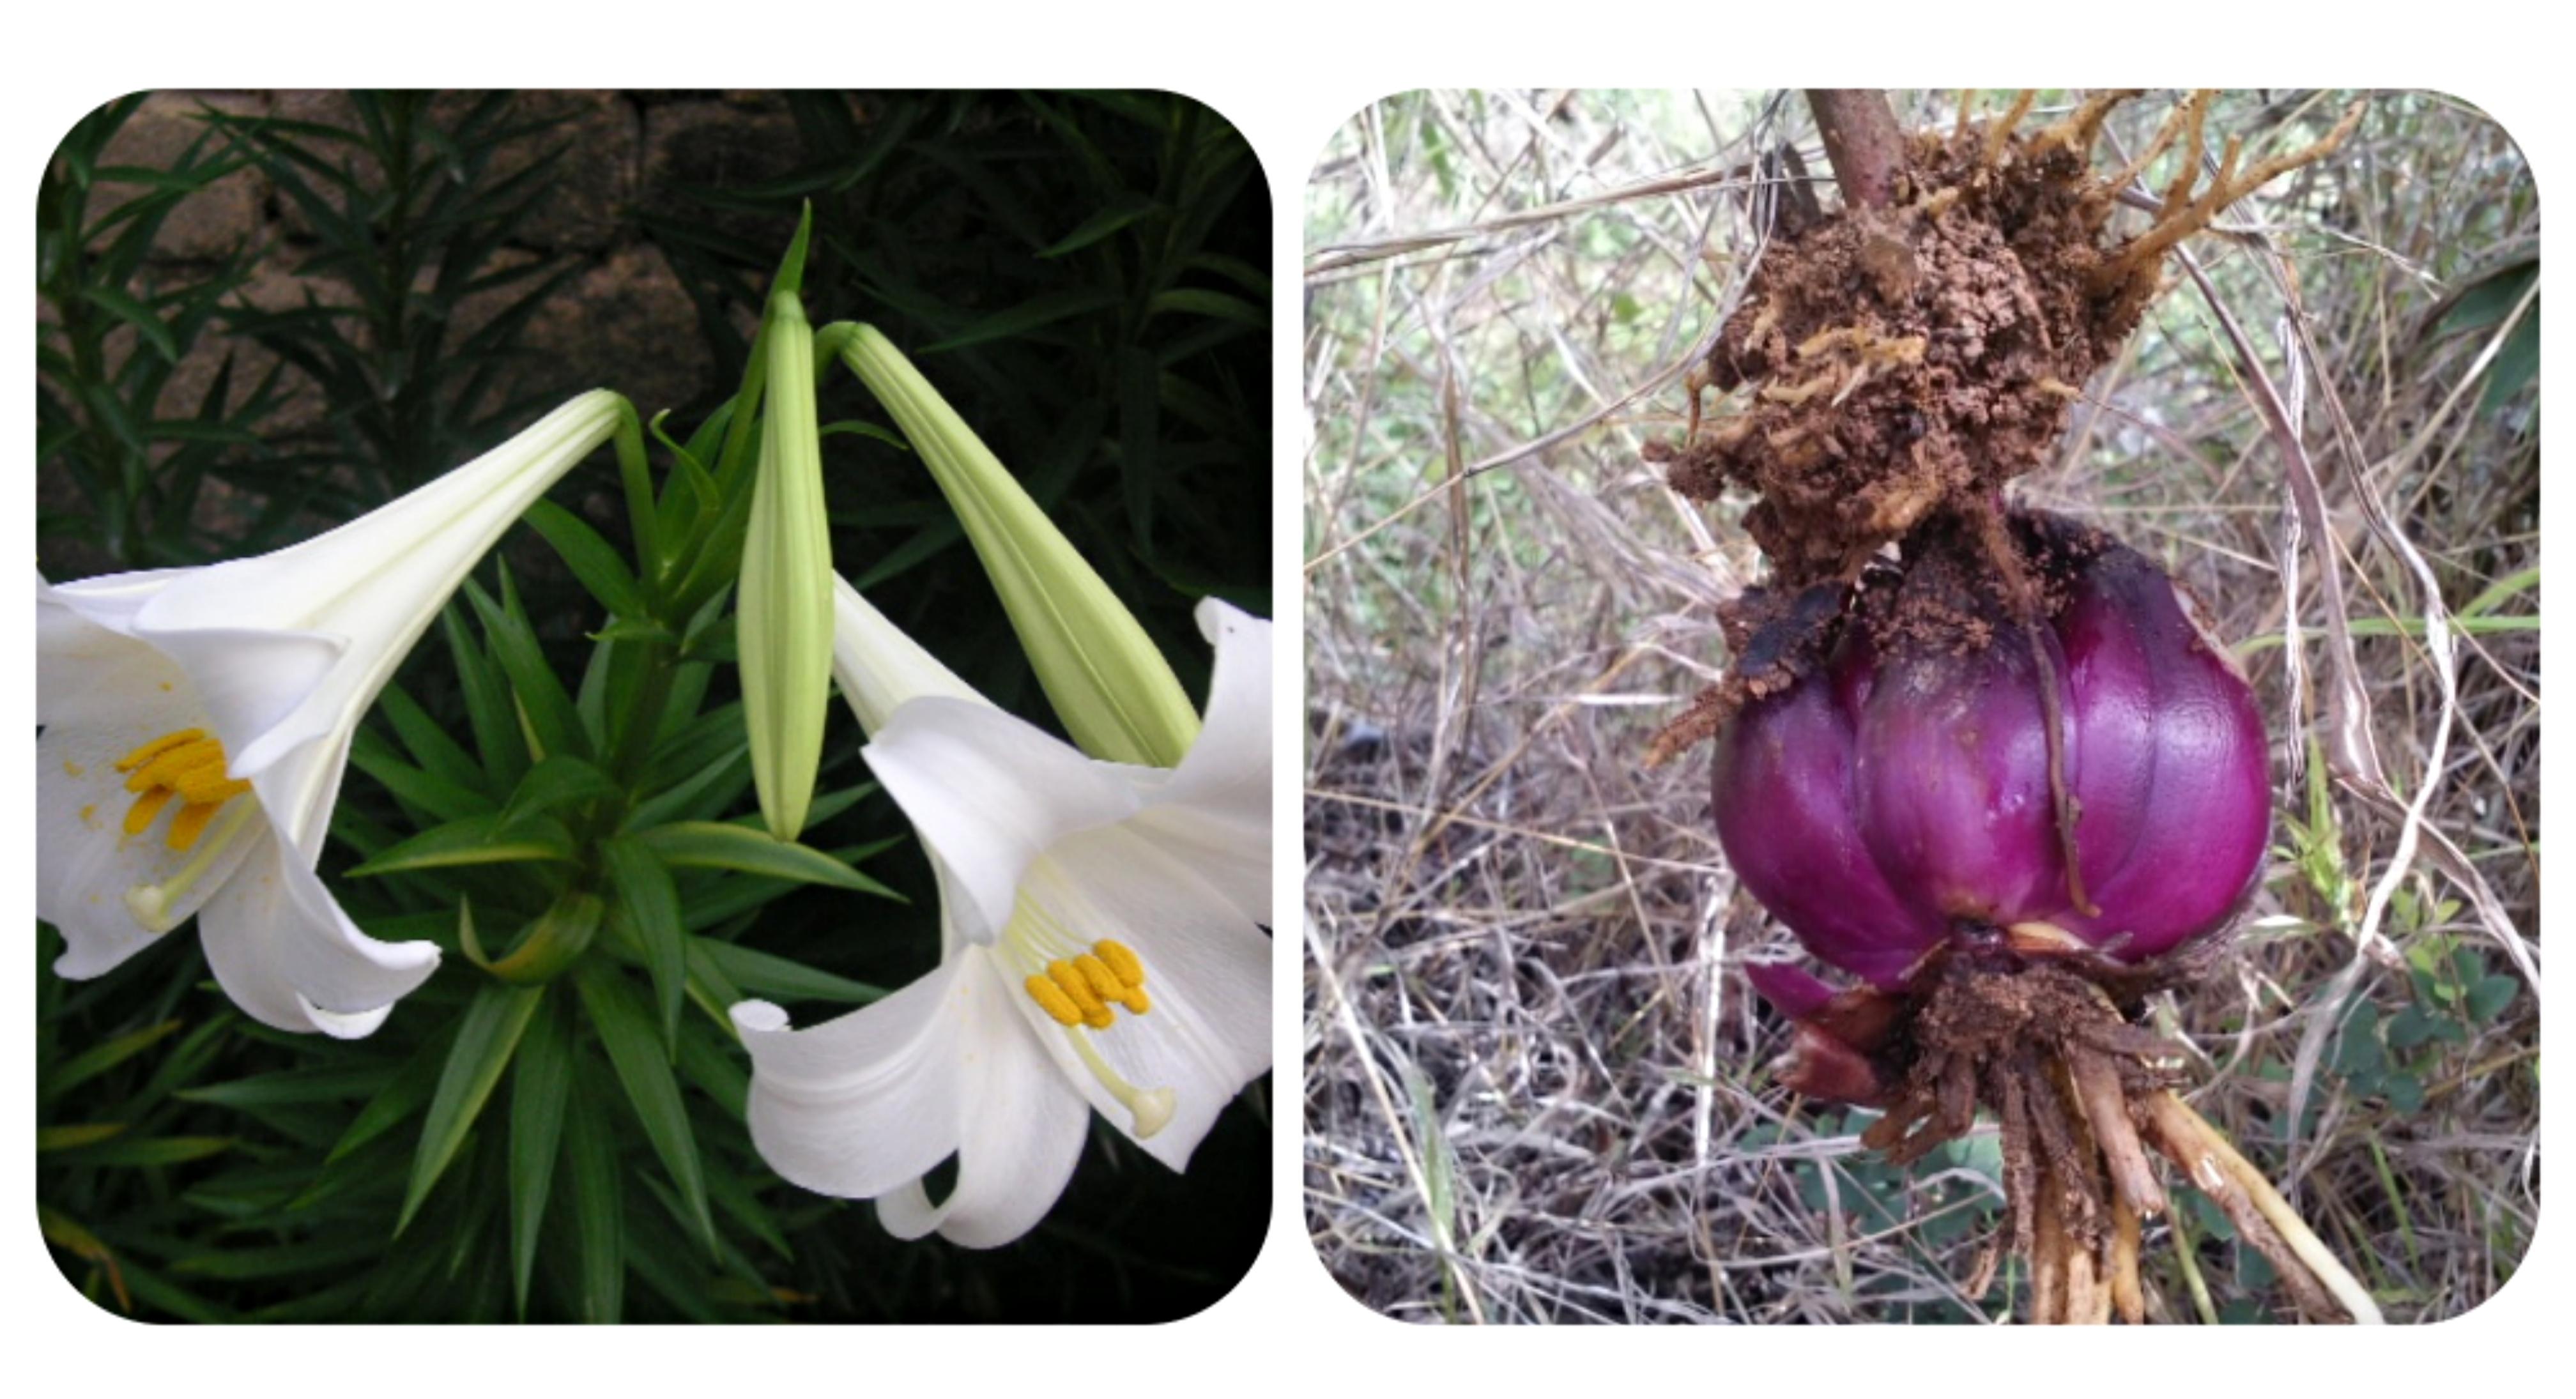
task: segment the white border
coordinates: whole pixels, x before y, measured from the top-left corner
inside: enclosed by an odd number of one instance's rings
[[[142,87],[503,86],[1161,86],[1206,100],[1246,132],[1268,168],[1275,207],[1275,604],[1283,647],[1302,634],[1299,513],[1305,440],[1297,295],[1304,177],[1329,134],[1367,101],[1422,85],[1530,82],[1639,86],[1869,85],[2162,82],[2248,86],[2281,80],[2439,87],[2485,106],[2524,146],[2546,193],[2568,141],[2558,42],[2521,7],[2479,2],[2404,9],[2049,4],[1728,6],[1228,4],[1031,7],[1010,4],[541,7],[531,3],[181,5],[111,0],[12,19],[0,160],[19,212],[0,221],[0,262],[25,279],[33,258],[27,196],[42,162],[73,119],[113,95]],[[1275,1212],[1269,1248],[1241,1288],[1199,1318],[1149,1331],[1078,1338],[1022,1327],[985,1331],[879,1328],[461,1330],[428,1345],[391,1328],[149,1328],[109,1318],[64,1286],[20,1204],[0,1255],[0,1290],[20,1386],[196,1396],[307,1388],[402,1397],[493,1379],[537,1394],[644,1381],[637,1393],[720,1387],[869,1393],[1078,1385],[1129,1394],[1317,1390],[1555,1393],[1671,1387],[1688,1393],[1822,1386],[1931,1397],[2063,1384],[2093,1394],[2399,1392],[2523,1382],[2569,1314],[2568,1265],[2550,1229],[2499,1298],[2459,1322],[2374,1335],[2279,1328],[2066,1334],[1860,1327],[1826,1336],[1789,1328],[1689,1331],[1529,1329],[1469,1338],[1404,1327],[1364,1312],[1326,1278],[1303,1237],[1300,1174],[1302,666],[1279,666]],[[19,1145],[0,1154],[0,1200],[32,1197],[30,1039],[0,1033],[0,1118]],[[34,843],[17,804],[0,839],[16,888],[31,889]],[[0,439],[25,464],[31,413],[23,388],[8,397]],[[2544,500],[2544,559],[2567,554],[2567,488]],[[33,537],[29,470],[0,498],[22,542]],[[11,958],[0,1003],[27,1014],[34,958]],[[11,338],[8,383],[27,383],[33,342]],[[17,791],[33,790],[29,750],[14,750],[5,771]],[[2546,1091],[2553,1120],[2574,1094],[2563,1071]],[[8,654],[27,656],[26,615],[10,615]],[[2574,321],[2563,315],[2543,362],[2559,364]],[[31,669],[8,694],[33,717]]]

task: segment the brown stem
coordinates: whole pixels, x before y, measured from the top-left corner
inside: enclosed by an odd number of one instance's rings
[[[1895,183],[1905,168],[1905,138],[1883,91],[1866,89],[1810,89],[1806,94],[1847,209],[1888,207],[1895,201]]]

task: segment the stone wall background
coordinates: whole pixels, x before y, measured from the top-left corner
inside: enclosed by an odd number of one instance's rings
[[[494,175],[514,173],[555,145],[568,143],[546,193],[494,269],[555,254],[577,258],[582,269],[527,329],[530,366],[566,390],[612,381],[647,413],[722,396],[689,299],[660,248],[642,233],[637,214],[649,210],[681,218],[701,211],[674,191],[677,185],[726,186],[778,177],[792,167],[798,145],[782,99],[775,93],[568,91],[518,93],[518,110],[530,118],[561,119],[565,125],[513,140],[495,164]],[[261,171],[242,169],[179,204],[156,241],[153,261],[169,273],[200,272],[239,248],[253,252],[255,276],[243,295],[253,305],[282,310],[314,296],[326,304],[346,304],[347,288],[333,273],[303,274],[299,266],[319,250],[310,225]],[[343,92],[162,92],[151,97],[110,147],[111,163],[162,166],[204,133],[201,108],[352,127],[356,112]],[[243,340],[215,335],[199,345],[167,396],[166,408],[195,403],[226,350],[239,351],[264,370],[264,350]],[[318,403],[276,422],[287,433],[311,427]],[[472,93],[443,98],[440,107],[462,105]]]
[[[549,125],[505,144],[492,166],[495,179],[519,172],[557,146],[565,147],[530,215],[481,273],[561,257],[573,265],[569,281],[547,297],[517,339],[524,354],[506,389],[556,399],[595,385],[625,392],[647,416],[664,408],[703,408],[731,392],[733,370],[720,370],[701,330],[696,306],[639,216],[704,217],[704,209],[676,192],[681,185],[725,187],[775,178],[791,168],[799,150],[783,98],[771,92],[550,90],[517,93],[513,117]],[[339,272],[306,270],[324,248],[301,208],[255,165],[236,171],[178,203],[156,237],[143,279],[146,289],[202,279],[239,252],[249,258],[250,281],[226,300],[269,311],[354,304],[348,283]],[[207,134],[206,111],[355,127],[358,119],[348,93],[336,91],[171,91],[152,94],[108,146],[106,164],[165,168]],[[219,322],[192,345],[155,405],[162,418],[192,415],[229,356],[234,360],[232,401],[241,403],[278,357],[247,335],[225,333]],[[281,379],[286,401],[261,424],[261,438],[281,451],[327,448],[327,403],[309,378],[290,364]],[[49,538],[40,547],[40,563],[58,576],[77,576],[114,565],[76,539]],[[510,300],[507,288],[467,301],[450,337],[470,335]],[[80,496],[58,472],[45,471],[38,480],[39,510],[77,510]],[[197,521],[217,534],[239,503],[215,480],[198,505]],[[729,232],[783,247],[787,230],[756,219]],[[438,98],[432,115],[450,116],[482,94],[458,93]],[[94,211],[139,190],[108,183]],[[132,352],[131,335],[121,332],[110,353]]]

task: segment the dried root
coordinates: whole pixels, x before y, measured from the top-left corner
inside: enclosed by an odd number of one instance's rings
[[[2252,1166],[2170,1090],[2169,1045],[2126,1019],[2087,973],[2043,959],[2005,962],[1962,955],[1934,968],[1902,1031],[1902,1081],[1885,1115],[1862,1134],[1862,1143],[1903,1165],[1970,1131],[1981,1106],[1999,1121],[2010,1249],[2031,1264],[2030,1320],[2040,1324],[2142,1323],[2149,1313],[2140,1265],[2146,1225],[2171,1205],[2149,1151],[2163,1155],[2227,1214],[2243,1239],[2272,1262],[2297,1314],[2308,1320],[2377,1323],[2380,1314],[2365,1290]]]

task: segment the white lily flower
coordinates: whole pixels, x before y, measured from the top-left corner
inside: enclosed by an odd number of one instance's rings
[[[624,400],[596,390],[575,398],[503,446],[371,513],[303,543],[265,555],[206,566],[119,574],[38,588],[38,913],[67,939],[56,973],[79,980],[104,974],[195,914],[210,967],[230,999],[259,1021],[291,1031],[363,1037],[435,969],[439,949],[431,942],[388,944],[365,936],[341,910],[315,873],[358,721],[475,562],[565,471],[615,432]]]
[[[1269,811],[1269,624],[1210,599],[1197,616],[1218,657],[1201,734],[1175,769],[1142,768],[1099,761],[991,705],[840,582],[836,595],[835,678],[873,740],[863,751],[874,773],[916,826],[940,883],[944,957],[936,971],[870,1006],[806,1030],[791,1030],[780,1007],[753,1000],[732,1010],[755,1065],[747,1116],[756,1148],[785,1179],[821,1193],[874,1200],[886,1229],[904,1239],[935,1232],[970,1248],[1003,1245],[1032,1229],[1061,1194],[1079,1159],[1094,1108],[1152,1157],[1179,1171],[1235,1093],[1270,1066]],[[933,1205],[921,1178],[954,1154],[955,1188]]]

